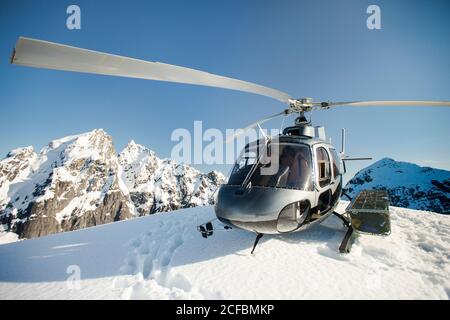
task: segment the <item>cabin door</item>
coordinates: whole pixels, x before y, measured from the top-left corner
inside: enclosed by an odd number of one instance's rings
[[[328,211],[332,207],[333,201],[333,192],[332,188],[334,185],[334,180],[332,179],[331,160],[330,155],[325,147],[321,146],[316,148],[316,184],[319,191],[318,204],[318,214]]]

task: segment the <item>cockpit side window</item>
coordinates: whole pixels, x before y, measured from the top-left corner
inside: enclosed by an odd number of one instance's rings
[[[319,185],[320,187],[324,187],[329,184],[330,184],[331,180],[331,176],[330,159],[328,154],[325,148],[321,147],[320,146],[317,150],[317,157],[318,177]]]
[[[257,160],[257,152],[254,150],[248,150],[248,146],[242,153],[235,165],[230,176],[228,184],[235,185],[240,185],[244,180]]]
[[[335,149],[331,148],[330,149],[333,165],[333,177],[334,179],[341,174],[340,172],[339,157]]]

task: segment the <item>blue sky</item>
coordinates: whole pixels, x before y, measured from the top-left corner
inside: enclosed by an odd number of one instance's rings
[[[11,149],[21,146],[33,145],[38,149],[53,139],[102,127],[112,135],[117,149],[121,149],[131,139],[154,150],[162,157],[168,157],[174,144],[169,138],[175,128],[193,129],[193,120],[202,120],[205,128],[239,128],[267,115],[279,112],[284,106],[277,101],[255,95],[212,88],[28,68],[10,65],[9,58],[18,36],[25,36],[138,58],[175,64],[254,82],[276,88],[298,97],[309,96],[317,100],[408,99],[426,99],[449,100],[450,66],[450,1],[366,1],[362,0],[346,1],[272,1],[260,0],[194,1],[20,1],[1,0],[0,5],[0,155],[4,155]],[[450,135],[449,109],[407,108],[346,108],[315,112],[312,119],[316,125],[325,125],[328,133],[337,144],[340,138],[340,128],[345,127],[348,133],[347,154],[354,156],[373,156],[376,161],[384,156],[450,170],[450,150],[446,142]],[[367,30],[366,25],[366,8],[371,4],[380,5],[382,17],[382,30]],[[81,7],[82,30],[66,29],[66,9],[72,3]],[[229,167],[200,165],[201,170],[217,169],[226,172]],[[351,173],[370,163],[351,163]],[[267,126],[278,128],[281,122],[275,119]]]

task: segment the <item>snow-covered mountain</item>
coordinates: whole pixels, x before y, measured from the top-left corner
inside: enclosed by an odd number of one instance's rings
[[[182,164],[178,164],[169,159],[162,160],[157,157],[154,152],[148,149],[143,146],[131,141],[118,156],[119,162],[123,170],[121,176],[127,187],[130,192],[131,198],[139,214],[153,213],[203,205],[213,204],[213,200],[211,196],[215,191],[219,185],[225,181],[225,177],[219,172],[213,171],[207,174],[203,174],[192,167]]]
[[[320,225],[299,233],[279,235],[264,235],[253,256],[250,252],[256,236],[252,233],[235,229],[216,233],[207,239],[202,238],[196,229],[196,225],[214,218],[214,208],[206,206],[179,210],[170,214],[158,214],[40,238],[0,245],[0,299],[240,299],[450,299],[450,261],[447,256],[450,251],[450,216],[428,212],[391,207],[392,234],[386,237],[360,235],[349,254],[338,254],[338,248],[346,231],[338,217],[332,216]],[[342,213],[349,202],[342,200],[336,211]]]
[[[86,133],[67,137],[52,141],[37,154],[32,147],[21,148],[11,151],[0,163],[0,232],[13,232],[21,238],[32,238],[64,231],[69,231],[158,212],[201,205],[211,204],[211,197],[217,186],[225,180],[222,174],[215,172],[204,174],[188,166],[176,164],[169,160],[161,160],[150,150],[131,141],[119,155],[116,154],[111,137],[100,129]]]
[[[424,210],[447,214],[450,214],[450,172],[445,170],[422,167],[415,164],[405,162],[401,162],[388,158],[384,158],[357,173],[346,185],[344,190],[350,197],[354,197],[363,189],[386,189],[390,196],[391,205],[413,209]]]

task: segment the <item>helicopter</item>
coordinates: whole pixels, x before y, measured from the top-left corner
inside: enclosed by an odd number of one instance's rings
[[[294,125],[286,127],[281,134],[247,143],[237,160],[226,183],[220,186],[217,192],[214,209],[217,219],[223,223],[225,230],[236,228],[256,233],[252,254],[263,234],[283,234],[302,231],[322,222],[332,215],[339,217],[348,229],[339,248],[339,252],[349,252],[354,231],[364,234],[385,235],[390,234],[389,203],[388,193],[384,190],[363,190],[353,199],[347,196],[351,201],[344,214],[340,214],[335,211],[341,197],[347,195],[343,192],[342,177],[346,170],[346,161],[367,160],[372,158],[352,158],[345,155],[345,133],[343,129],[341,149],[339,153],[326,137],[324,127],[314,126],[306,118],[306,114],[314,110],[327,110],[338,107],[430,106],[437,107],[450,106],[450,101],[357,101],[335,102],[330,101],[316,102],[310,98],[295,98],[284,92],[268,87],[249,82],[170,64],[140,60],[31,38],[19,37],[10,60],[11,64],[32,67],[153,80],[222,88],[256,94],[275,99],[286,106],[283,111],[258,121],[243,129],[241,133],[278,117],[297,114]],[[213,223],[209,221],[197,227],[205,239],[214,234]]]

